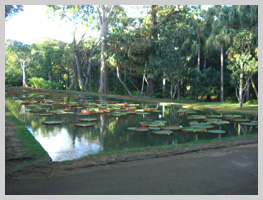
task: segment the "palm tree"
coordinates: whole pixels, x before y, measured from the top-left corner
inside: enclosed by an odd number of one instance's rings
[[[221,72],[221,92],[220,101],[224,103],[224,47],[231,43],[231,40],[235,32],[234,29],[229,26],[230,25],[229,20],[229,12],[231,8],[226,6],[225,6],[221,8],[221,9],[217,19],[216,18],[212,26],[212,32],[206,42],[207,47],[208,46],[212,46],[217,49],[220,48],[220,52]]]

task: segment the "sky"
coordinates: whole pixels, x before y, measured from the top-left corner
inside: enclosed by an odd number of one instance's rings
[[[41,41],[45,38],[50,38],[66,42],[70,42],[74,39],[71,33],[72,29],[71,27],[63,25],[59,20],[52,20],[47,17],[45,13],[46,9],[46,5],[24,5],[24,11],[20,12],[9,20],[5,22],[5,39],[11,39],[20,41],[27,44],[31,44],[34,42]]]
[[[30,44],[43,41],[45,38],[49,38],[69,43],[73,40],[72,32],[73,28],[68,25],[63,25],[59,19],[54,19],[52,20],[47,17],[45,13],[46,11],[46,5],[24,5],[24,11],[20,12],[15,16],[5,22],[5,39],[17,40],[26,44]],[[126,9],[131,17],[139,16],[139,9]],[[80,38],[85,32],[85,28],[80,28],[76,34],[76,38]],[[98,37],[99,32],[94,32],[88,31],[86,35],[87,37],[91,36]],[[133,6],[123,6],[127,8]]]

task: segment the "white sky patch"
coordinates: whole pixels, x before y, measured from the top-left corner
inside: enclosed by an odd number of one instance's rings
[[[10,20],[5,22],[5,39],[17,40],[27,44],[31,44],[35,42],[44,40],[46,38],[54,39],[59,40],[70,43],[73,39],[72,33],[73,29],[70,25],[62,25],[62,22],[58,19],[50,20],[45,14],[47,6],[43,5],[24,5],[24,11],[17,14],[17,16],[12,17]],[[84,28],[78,31],[79,35],[81,35],[85,32]],[[77,37],[78,39],[78,34]]]
[[[47,8],[45,5],[24,5],[24,11],[20,12],[9,20],[5,22],[5,39],[9,39],[16,40],[20,41],[26,44],[30,44],[40,42],[48,38],[58,40],[69,43],[73,42],[73,37],[72,32],[74,28],[68,24],[66,26],[60,19],[54,18],[53,20],[49,19],[45,13]],[[125,9],[128,16],[133,17],[139,17],[144,15],[147,13],[141,14],[142,9],[143,5],[122,5]],[[92,31],[88,30],[85,37],[99,37],[99,31]],[[85,32],[86,28],[82,27],[77,29],[76,38],[79,39]],[[212,5],[204,5],[203,8],[206,9]]]

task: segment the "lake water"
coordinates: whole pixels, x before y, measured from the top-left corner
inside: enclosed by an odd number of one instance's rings
[[[6,89],[6,105],[15,115],[20,121],[24,122],[25,126],[48,153],[53,161],[62,161],[75,159],[92,154],[115,150],[125,150],[133,148],[162,145],[183,144],[199,140],[206,140],[218,138],[248,134],[254,134],[258,132],[257,126],[242,126],[238,123],[231,122],[227,125],[223,126],[215,126],[214,129],[226,130],[226,134],[213,134],[209,133],[201,134],[186,133],[181,131],[174,132],[173,134],[168,136],[156,135],[150,130],[147,132],[136,132],[126,129],[129,127],[141,127],[140,122],[151,122],[156,120],[167,121],[167,124],[177,124],[183,127],[188,127],[191,120],[187,118],[192,115],[218,115],[222,114],[215,111],[208,111],[196,110],[192,108],[182,108],[181,106],[149,103],[144,103],[137,101],[114,99],[107,98],[81,94],[83,93],[76,94],[50,93],[31,90],[22,90]],[[113,117],[108,113],[98,114],[87,116],[77,116],[75,115],[88,107],[93,108],[100,106],[105,108],[117,104],[120,108],[135,107],[140,112],[129,115],[118,117]],[[92,127],[76,127],[75,125],[81,118],[93,118],[97,119]],[[49,112],[62,112],[66,110],[69,114],[63,116],[56,115],[48,116],[38,116]],[[41,122],[48,121],[58,121],[62,121],[63,125],[45,125]],[[251,120],[258,121],[256,116],[241,116]],[[182,109],[191,109],[197,113],[188,113],[182,112]],[[42,113],[35,113],[29,112],[35,109],[43,109]],[[32,103],[19,104],[21,100],[27,100]],[[141,109],[151,108],[154,110],[141,112]],[[71,106],[78,103],[81,104],[76,107]],[[133,104],[140,104],[135,106]],[[73,107],[66,107],[68,105]],[[125,105],[120,103],[126,103]]]

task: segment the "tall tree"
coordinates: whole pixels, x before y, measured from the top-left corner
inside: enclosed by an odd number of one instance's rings
[[[21,42],[17,41],[8,40],[6,49],[7,48],[12,51],[13,51],[16,57],[18,62],[19,62],[22,69],[22,82],[23,86],[27,86],[26,71],[26,69],[30,64],[33,60],[33,58],[31,52],[30,46]]]
[[[105,60],[106,62],[105,53],[105,39],[106,41],[108,31],[110,18],[112,14],[113,8],[115,6],[111,5],[97,5],[96,8],[97,11],[99,16],[99,23],[101,35],[101,59],[100,76],[99,80],[100,84],[99,91],[97,92],[103,93],[107,93],[107,72],[106,65]]]
[[[256,59],[251,55],[251,37],[253,37],[253,35],[249,34],[249,31],[245,30],[241,29],[243,30],[239,30],[238,34],[234,37],[234,39],[233,43],[229,49],[227,50],[228,54],[232,54],[232,62],[231,59],[227,68],[232,71],[232,84],[235,86],[236,90],[236,95],[241,109],[244,102],[245,89],[248,87],[250,77],[252,77],[258,70],[258,63]]]
[[[89,5],[64,5],[60,6],[48,6],[48,13],[52,15],[56,14],[61,17],[64,21],[69,23],[73,25],[74,29],[72,32],[73,36],[73,50],[75,61],[73,66],[76,66],[76,71],[74,68],[73,72],[77,74],[77,77],[80,83],[81,89],[83,91],[87,91],[87,87],[89,74],[84,74],[83,76],[83,70],[81,69],[84,68],[83,64],[87,68],[86,73],[89,73],[92,59],[92,57],[89,58],[91,59],[87,59],[87,55],[84,55],[84,60],[83,62],[83,58],[80,57],[81,52],[80,51],[81,46],[83,46],[84,38],[86,34],[87,30],[84,33],[81,38],[77,41],[76,37],[77,31],[80,26],[84,26],[87,29],[88,25],[92,24],[94,7]],[[96,49],[98,43],[95,46]]]
[[[152,48],[151,46],[152,51],[149,52],[148,59],[149,59],[154,56],[151,52],[155,52],[154,47],[155,46],[154,44],[158,39],[158,30],[162,25],[166,23],[173,14],[178,13],[181,8],[182,10],[182,7],[177,5],[175,6],[171,6],[169,12],[165,14],[163,12],[162,15],[158,18],[161,18],[158,23],[158,19],[157,14],[159,9],[157,5],[152,5],[151,8],[151,34],[150,38],[152,41]],[[154,92],[153,75],[153,71],[155,70],[148,70],[147,75],[148,77],[147,92],[153,94]],[[151,67],[154,69],[155,67],[156,66]],[[155,65],[154,63],[151,64]]]

